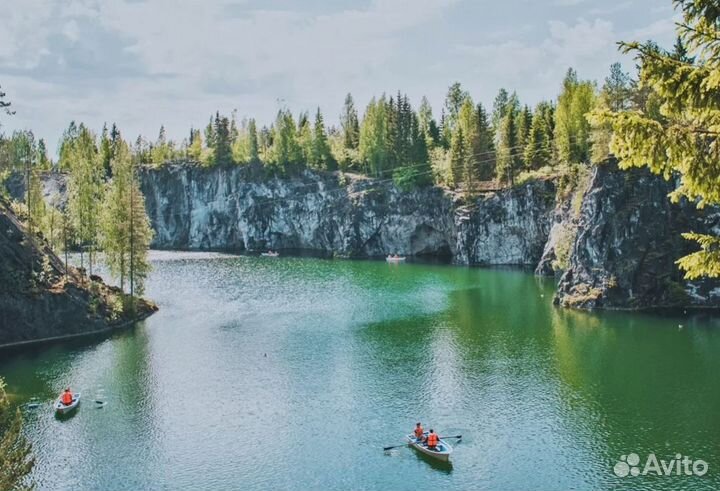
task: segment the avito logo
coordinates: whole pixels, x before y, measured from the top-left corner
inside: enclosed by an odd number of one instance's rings
[[[679,476],[704,476],[708,471],[708,463],[701,459],[692,460],[689,456],[683,456],[679,453],[669,460],[659,460],[654,453],[650,453],[641,467],[639,454],[631,453],[626,455],[622,455],[613,468],[614,474],[620,477],[647,475],[668,476],[674,475]]]

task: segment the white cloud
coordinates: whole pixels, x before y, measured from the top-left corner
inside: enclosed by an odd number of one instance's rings
[[[619,59],[615,43],[619,39],[641,39],[667,31],[671,18],[628,29],[621,17],[612,15],[628,2],[607,6],[588,5],[581,0],[558,0],[566,6],[584,5],[573,9],[549,9],[525,0],[524,8],[491,2],[481,4],[468,0],[381,0],[312,2],[312,6],[284,1],[279,9],[275,0],[62,0],[10,0],[15,4],[0,21],[0,82],[18,109],[17,116],[3,122],[4,128],[31,127],[54,141],[70,119],[82,119],[97,128],[105,121],[117,121],[129,138],[140,132],[154,136],[163,122],[172,136],[183,138],[190,124],[201,125],[216,108],[228,113],[233,108],[269,123],[280,101],[296,111],[321,105],[330,124],[336,121],[345,92],[352,91],[361,110],[371,95],[396,89],[406,90],[415,101],[427,94],[438,111],[446,86],[458,79],[479,99],[490,101],[499,86],[518,90],[524,101],[532,102],[554,96],[567,67],[574,66],[583,78],[603,78],[610,63]],[[565,18],[549,21],[547,16],[576,11],[585,8],[585,19]],[[596,15],[611,16],[608,20],[595,19]]]

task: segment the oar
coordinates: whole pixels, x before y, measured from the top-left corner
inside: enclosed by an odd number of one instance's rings
[[[455,436],[441,436],[438,438],[443,439],[461,439],[462,437],[462,435],[457,435]]]
[[[407,446],[410,443],[408,442],[405,443],[400,445],[389,446],[387,447],[383,447],[383,450],[386,451],[396,448]]]

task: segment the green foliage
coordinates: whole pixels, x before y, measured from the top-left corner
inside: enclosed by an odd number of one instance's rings
[[[514,185],[515,176],[520,167],[520,163],[517,138],[518,134],[516,120],[518,111],[511,106],[507,108],[506,113],[501,122],[497,138],[497,164],[496,171],[498,179],[505,182],[510,185]]]
[[[302,151],[297,138],[297,129],[295,121],[291,113],[288,109],[281,109],[277,115],[275,124],[273,130],[273,144],[271,150],[271,160],[274,165],[282,170],[287,170],[290,165],[299,163],[303,161]]]
[[[389,168],[388,127],[387,102],[384,96],[377,100],[373,98],[368,105],[360,128],[359,151],[359,157],[367,173],[376,176],[381,176],[384,171]]]
[[[68,209],[71,222],[76,233],[74,237],[76,246],[81,247],[81,263],[83,250],[88,249],[90,258],[90,270],[92,274],[93,255],[99,233],[99,215],[104,173],[96,145],[94,134],[82,124],[77,129],[77,133],[69,139],[62,142],[61,146],[63,154],[60,159],[65,159],[65,166],[70,172],[68,184]]]
[[[33,488],[27,477],[35,464],[30,443],[24,438],[22,429],[23,423],[20,408],[12,409],[4,381],[0,377],[0,489],[11,491],[29,490]]]
[[[315,116],[315,120],[312,135],[312,142],[310,159],[308,160],[308,164],[324,170],[336,170],[337,164],[331,152],[325,128],[324,121],[320,108],[318,108]]]
[[[599,109],[592,114],[591,119],[596,125],[610,124],[613,132],[611,150],[620,159],[622,168],[648,167],[655,173],[661,174],[667,179],[679,176],[681,185],[670,195],[675,202],[684,196],[701,207],[720,204],[720,147],[717,142],[720,128],[720,10],[714,0],[675,0],[675,5],[681,10],[683,18],[678,27],[681,49],[676,46],[676,53],[667,53],[651,42],[623,44],[623,50],[636,54],[640,69],[639,86],[646,89],[644,106],[622,111]],[[697,241],[701,249],[677,262],[690,279],[706,276],[720,277],[720,241],[717,237],[695,234],[686,234],[686,238]],[[654,95],[660,110],[656,112],[646,110]]]
[[[529,130],[529,134],[523,147],[524,151],[523,158],[526,169],[538,169],[550,165],[552,161],[552,142],[553,138],[552,131],[548,120],[553,116],[548,117],[548,112],[552,111],[552,107],[549,103],[545,102],[537,105],[533,115]]]
[[[449,180],[448,184],[453,187],[458,187],[462,180],[467,163],[468,155],[466,140],[461,126],[454,133],[452,137],[450,152],[450,167]]]
[[[112,162],[113,179],[106,185],[101,215],[102,233],[102,244],[107,263],[112,273],[120,279],[120,286],[124,291],[127,277],[130,284],[130,293],[142,295],[144,288],[144,281],[151,268],[147,256],[153,233],[145,209],[144,198],[136,178],[129,148],[124,142],[119,146],[115,157]]]
[[[555,134],[555,143],[559,161],[568,163],[587,162],[590,157],[590,123],[585,116],[593,109],[595,102],[595,88],[594,83],[587,81],[579,81],[576,73],[573,69],[569,69],[563,83],[563,88],[559,97],[556,113]]]
[[[360,128],[357,111],[355,107],[352,95],[348,93],[345,100],[342,113],[340,119],[343,135],[343,143],[345,148],[350,149],[357,149],[359,144],[360,134]]]
[[[460,117],[460,111],[463,105],[470,96],[468,92],[464,90],[459,82],[456,82],[449,87],[445,100],[445,118],[442,130],[445,141],[451,141]]]

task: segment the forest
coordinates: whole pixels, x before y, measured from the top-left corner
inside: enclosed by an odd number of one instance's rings
[[[259,127],[253,118],[239,118],[235,110],[228,116],[215,112],[203,129],[190,128],[187,137],[179,141],[169,138],[162,125],[155,140],[139,135],[132,143],[124,138],[116,124],[104,125],[98,134],[82,123],[71,122],[59,141],[57,161],[49,158],[45,141],[34,137],[33,131],[17,131],[7,136],[0,135],[0,182],[12,172],[25,174],[27,193],[25,203],[16,204],[31,230],[37,229],[56,251],[79,250],[92,275],[95,252],[103,251],[107,263],[124,290],[128,279],[131,292],[142,291],[142,280],[149,270],[146,252],[153,238],[136,174],[137,167],[157,167],[179,162],[203,167],[259,164],[271,174],[288,176],[306,169],[357,173],[394,182],[404,190],[435,184],[454,190],[468,201],[479,191],[512,186],[534,178],[572,174],[579,167],[603,162],[612,154],[614,127],[612,114],[642,114],[654,121],[662,121],[660,92],[650,84],[643,82],[641,69],[635,77],[624,71],[620,63],[613,63],[603,84],[581,79],[571,67],[564,76],[557,99],[538,102],[534,107],[522,103],[517,93],[500,88],[490,109],[477,102],[459,82],[450,85],[438,118],[425,97],[416,109],[403,92],[371,98],[361,117],[351,93],[346,96],[337,126],[327,127],[321,110],[293,115],[287,107],[279,110],[272,125]],[[42,200],[41,174],[52,171],[68,174],[68,205]],[[671,51],[665,51],[650,41],[642,48],[679,63],[694,63],[681,36]]]

